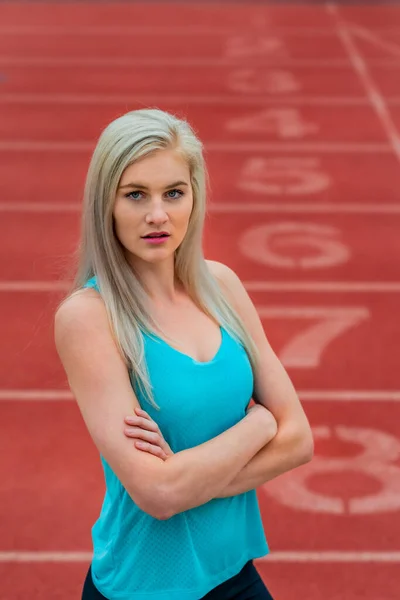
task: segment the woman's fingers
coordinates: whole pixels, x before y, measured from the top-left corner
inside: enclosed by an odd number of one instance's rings
[[[129,437],[143,440],[145,441],[161,447],[162,443],[161,437],[158,433],[143,429],[139,427],[130,427],[125,429],[124,431],[127,437]]]
[[[129,416],[125,418],[125,422],[129,425],[143,428],[144,429],[155,432],[158,432],[158,425],[154,421],[149,418],[133,415],[135,416]]]
[[[154,445],[147,442],[139,440],[135,442],[135,446],[139,449],[154,455],[164,460],[168,457],[167,456],[160,446]]]
[[[125,423],[131,427],[125,428],[124,432],[127,437],[135,438],[151,445],[147,451],[161,457],[165,460],[169,455],[170,457],[173,453],[171,449],[165,440],[157,424],[146,412],[139,408],[135,408],[135,415],[128,415],[125,419]],[[140,445],[136,446],[141,449]]]
[[[147,412],[142,409],[138,407],[135,407],[135,412],[137,415],[148,419],[151,420],[151,418],[148,414]]]

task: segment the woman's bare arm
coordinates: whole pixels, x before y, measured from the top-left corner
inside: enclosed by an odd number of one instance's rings
[[[260,359],[254,375],[255,381],[254,400],[272,411],[278,425],[278,431],[275,437],[251,459],[247,465],[230,481],[219,497],[231,496],[253,489],[279,475],[311,460],[313,453],[313,440],[309,423],[289,377],[267,340],[262,324],[256,310],[241,281],[233,271],[223,264],[208,261],[212,271],[219,281],[228,299],[237,310],[259,350]]]
[[[197,447],[177,453],[165,461],[136,449],[123,432],[124,417],[134,412],[139,403],[132,388],[127,368],[117,348],[110,329],[104,304],[98,293],[93,290],[86,290],[67,300],[58,310],[55,319],[55,339],[58,352],[87,428],[96,446],[138,506],[158,519],[165,519],[185,510],[201,505],[220,494],[230,482],[275,433],[276,423],[265,409],[250,412],[242,421],[215,438]]]

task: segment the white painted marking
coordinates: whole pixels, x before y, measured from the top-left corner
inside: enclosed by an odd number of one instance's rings
[[[360,38],[369,42],[373,45],[388,52],[393,56],[400,59],[400,46],[390,41],[384,40],[380,37],[378,33],[364,27],[359,26],[352,23],[348,23],[347,27],[350,32]]]
[[[117,57],[89,57],[85,56],[63,57],[35,56],[11,57],[3,54],[0,58],[0,68],[6,66],[38,66],[42,69],[47,67],[62,66],[96,67],[115,66],[127,66],[132,67],[137,66],[170,67],[189,66],[193,67],[198,66],[216,67],[223,66],[237,66],[237,57],[227,58],[214,57],[200,58],[166,58],[161,56],[152,58],[136,58],[123,56]],[[341,69],[348,67],[348,61],[342,58],[326,59],[280,59],[276,57],[272,57],[270,61],[266,60],[264,64],[276,66],[293,68],[300,67],[306,67],[337,68]],[[387,64],[388,61],[379,61],[379,63]],[[393,65],[393,60],[388,63]]]
[[[287,107],[277,108],[275,107],[229,120],[226,124],[226,129],[233,132],[259,134],[262,133],[272,134],[283,140],[302,139],[309,135],[316,135],[319,131],[319,127],[316,123],[304,121],[299,110],[293,107]]]
[[[50,26],[40,26],[12,25],[0,27],[0,35],[20,35],[57,36],[61,35],[88,36],[95,35],[110,36],[130,34],[143,35],[166,35],[166,26],[121,26],[85,26],[77,25],[73,27],[54,25]],[[335,29],[320,27],[281,27],[262,23],[260,28],[259,17],[253,24],[244,22],[241,26],[217,27],[187,25],[181,27],[168,25],[168,35],[202,35],[206,36],[213,35],[256,34],[264,33],[264,35],[277,34],[293,35],[297,37],[323,36],[336,37]]]
[[[308,143],[245,143],[241,142],[237,143],[221,142],[206,142],[205,146],[207,150],[211,151],[237,153],[246,152],[284,152],[288,153],[295,152],[309,152],[342,154],[369,154],[386,153],[391,152],[391,146],[384,143],[326,143],[322,142]],[[84,152],[93,151],[95,146],[95,141],[67,141],[63,142],[51,141],[9,140],[2,140],[0,143],[0,151],[31,152],[41,152],[45,151],[58,152]]]
[[[331,186],[331,177],[320,167],[321,159],[314,157],[299,157],[294,158],[280,157],[268,158],[257,156],[246,160],[237,180],[237,188],[265,195],[307,195],[322,192]]]
[[[63,281],[0,281],[0,292],[42,292],[65,291],[71,286],[71,282]]]
[[[280,292],[314,292],[318,293],[322,292],[339,293],[349,292],[364,293],[400,293],[400,282],[384,282],[374,281],[370,282],[360,281],[286,281],[251,281],[245,282],[245,286],[248,291],[257,292],[269,291]]]
[[[369,105],[369,99],[361,97],[311,96],[293,96],[288,99],[281,99],[265,96],[265,93],[273,93],[266,90],[243,96],[235,96],[230,93],[222,94],[193,95],[189,93],[180,95],[175,95],[159,93],[131,95],[115,94],[101,94],[95,95],[84,93],[51,93],[47,94],[33,93],[2,93],[0,97],[0,104],[20,104],[25,105],[40,104],[87,104],[91,105],[118,104],[154,104],[160,102],[166,105],[170,104],[201,105],[206,104],[241,105],[257,105],[261,107],[271,104],[275,106],[277,102],[287,103],[291,105],[336,106],[362,106]],[[400,104],[400,98],[388,98],[388,102]],[[255,79],[260,83],[260,76]]]
[[[373,32],[378,35],[382,36],[395,35],[400,36],[400,28],[398,27],[379,27],[375,28],[375,27],[371,29],[371,24],[369,24],[369,31]],[[349,27],[352,28],[353,26],[349,21]]]
[[[358,293],[400,293],[400,282],[396,281],[391,282],[379,281],[300,281],[286,281],[253,281],[243,282],[249,292],[311,292],[318,293],[322,292],[335,293],[353,292]],[[7,293],[20,292],[24,293],[35,292],[45,292],[67,291],[73,283],[69,281],[0,281],[0,292]]]
[[[375,28],[374,26],[371,30],[371,24],[369,24],[369,29],[370,31],[375,33],[378,35],[386,36],[391,35],[400,35],[400,28],[398,27],[379,27]],[[349,21],[349,28],[350,28],[354,27],[353,26]]]
[[[314,440],[337,438],[342,442],[355,444],[361,446],[356,455],[335,457],[315,455],[312,461],[302,469],[295,470],[262,486],[263,491],[274,498],[283,505],[297,511],[342,515],[346,514],[353,515],[379,514],[398,511],[400,507],[400,467],[395,464],[400,456],[400,440],[392,434],[377,429],[339,425],[334,427],[326,426],[312,427]],[[377,492],[352,497],[344,501],[339,495],[331,495],[314,491],[308,481],[317,475],[345,474],[361,474],[375,480],[379,487]]]
[[[242,93],[247,95],[254,94],[282,94],[295,93],[302,89],[302,85],[299,79],[295,77],[292,72],[283,70],[273,69],[245,68],[247,69],[234,70],[228,75],[227,86],[231,91]]]
[[[388,109],[384,98],[373,80],[366,62],[360,53],[346,24],[341,18],[338,8],[334,2],[327,6],[327,10],[333,15],[336,21],[338,33],[347,52],[351,63],[365,89],[366,93],[375,112],[398,160],[400,161],[400,137],[395,124]]]
[[[400,401],[400,391],[392,390],[391,391],[385,390],[303,390],[297,392],[302,401],[322,401],[327,402],[331,401],[346,402],[354,401],[359,402],[375,402]]]
[[[208,212],[225,214],[234,213],[258,213],[309,214],[382,214],[395,215],[400,214],[400,204],[383,204],[343,203],[325,203],[312,202],[308,203],[272,202],[269,201],[264,203],[223,203],[211,202],[208,207]],[[37,203],[18,203],[0,202],[0,212],[48,213],[80,212],[83,206],[79,203],[53,203],[49,202]]]
[[[219,213],[284,213],[325,214],[400,214],[400,204],[379,204],[347,203],[339,203],[311,202],[307,203],[301,202],[296,203],[286,202],[270,202],[269,200],[263,203],[217,203],[211,202],[209,206],[208,210],[212,212]]]
[[[95,145],[95,141],[91,142],[83,141],[61,142],[53,141],[41,141],[19,140],[0,140],[0,151],[15,152],[41,152],[45,151],[58,152],[87,152],[94,149]]]
[[[331,342],[340,336],[369,319],[370,315],[368,308],[355,306],[299,306],[257,306],[257,310],[261,319],[281,319],[287,322],[287,319],[312,321],[307,327],[292,337],[279,351],[279,357],[284,366],[288,368],[309,369],[315,369],[320,366],[323,356]]]
[[[73,400],[74,398],[73,394],[68,390],[0,390],[0,400],[7,401],[11,400],[14,401],[58,401]]]
[[[107,26],[84,26],[77,24],[76,27],[53,25],[51,27],[41,26],[24,26],[19,25],[0,27],[0,35],[5,35],[16,36],[21,35],[55,37],[61,36],[86,37],[94,36],[111,37],[124,35],[147,36],[166,36],[166,27],[154,25],[150,26]],[[177,36],[209,36],[214,35],[218,36],[231,35],[235,33],[235,29],[227,27],[209,27],[188,25],[187,27],[172,26],[168,26],[167,34]]]
[[[43,213],[61,213],[78,212],[82,210],[82,205],[77,203],[30,203],[0,203],[0,212]]]
[[[400,551],[319,551],[272,551],[269,555],[256,559],[255,562],[294,563],[308,563],[312,562],[325,563],[400,563]],[[23,563],[53,562],[70,563],[82,562],[89,564],[93,556],[93,552],[75,551],[49,551],[45,552],[37,551],[22,551],[4,552],[0,552],[0,563],[12,563],[16,562]]]
[[[73,552],[63,551],[58,552],[56,551],[14,551],[4,552],[0,552],[0,563],[27,563],[50,562],[68,562],[66,563],[82,562],[89,563],[93,556],[92,552],[72,551]]]
[[[400,390],[320,390],[297,390],[298,395],[302,401],[327,402],[400,402]],[[68,390],[36,390],[0,389],[0,401],[70,401],[74,399],[72,393]]]
[[[380,67],[385,68],[389,68],[398,67],[399,65],[399,59],[398,59],[392,58],[394,59],[368,59],[368,63],[369,67],[380,68]]]
[[[322,551],[318,552],[298,551],[274,551],[268,555],[257,560],[261,562],[285,562],[295,563],[299,562],[304,563],[312,562],[341,563],[396,563],[400,562],[400,551],[384,551],[380,552],[368,551]]]
[[[241,234],[238,244],[239,248],[243,255],[258,263],[279,269],[296,269],[303,270],[331,268],[349,261],[351,254],[350,248],[339,239],[343,232],[335,227],[318,223],[290,222],[280,221],[263,223],[248,228]],[[303,255],[299,252],[299,248],[307,249],[307,253]]]
[[[225,43],[225,56],[229,58],[267,57],[268,58],[272,57],[278,60],[284,59],[288,57],[288,51],[283,40],[270,34],[260,35],[257,31],[252,33],[233,36],[227,39]]]

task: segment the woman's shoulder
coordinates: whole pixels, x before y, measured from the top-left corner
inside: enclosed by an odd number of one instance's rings
[[[69,326],[74,323],[93,322],[93,320],[104,320],[105,314],[105,308],[104,303],[99,293],[95,278],[93,278],[85,283],[85,285],[68,295],[61,303],[58,307],[55,313],[55,321],[56,327],[65,326],[68,322]]]
[[[206,263],[209,269],[213,275],[219,279],[223,279],[227,277],[229,271],[233,271],[225,264],[224,263],[212,260],[206,259]]]
[[[254,315],[255,309],[252,301],[246,289],[244,284],[234,270],[222,263],[215,261],[206,261],[211,272],[218,281],[223,292],[226,298],[246,322],[248,315]]]
[[[239,277],[234,270],[225,264],[217,261],[210,260],[206,260],[207,265],[209,269],[212,274],[223,286],[228,292],[233,294],[244,287]]]

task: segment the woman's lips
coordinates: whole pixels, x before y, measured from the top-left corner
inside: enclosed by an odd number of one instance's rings
[[[164,236],[148,237],[143,237],[142,239],[146,242],[151,244],[156,245],[164,243],[168,240],[169,236],[167,235],[162,235]]]

